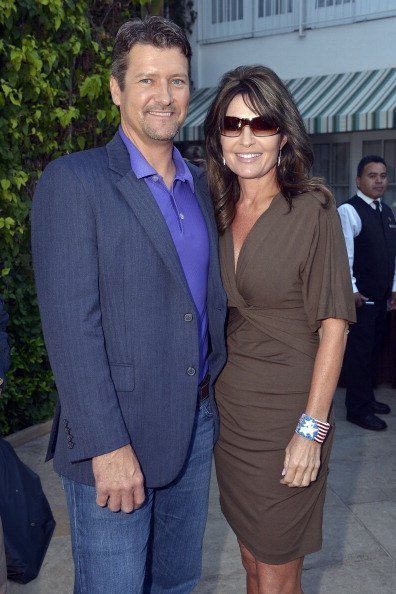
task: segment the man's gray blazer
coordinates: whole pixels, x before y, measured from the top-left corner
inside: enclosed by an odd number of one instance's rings
[[[44,336],[60,399],[52,431],[47,459],[54,455],[54,466],[57,472],[84,484],[94,484],[91,458],[130,443],[139,459],[148,487],[159,487],[170,483],[179,473],[186,458],[192,433],[197,400],[199,344],[196,310],[167,225],[144,180],[138,180],[131,169],[129,155],[118,133],[107,146],[61,157],[48,165],[38,183],[33,202],[32,217],[32,244],[35,275]],[[216,227],[204,177],[197,168],[193,168],[195,190],[207,225],[210,242],[210,258],[207,301],[211,352],[209,358],[211,381],[210,396],[213,402],[213,383],[225,363],[224,327],[226,300],[221,284],[218,260]]]

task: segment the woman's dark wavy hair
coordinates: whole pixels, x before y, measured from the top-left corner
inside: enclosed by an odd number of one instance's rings
[[[239,198],[240,188],[237,176],[227,166],[223,165],[220,137],[220,125],[231,101],[238,95],[243,95],[246,104],[256,113],[266,118],[271,125],[279,128],[279,133],[287,136],[287,142],[282,149],[281,161],[277,169],[277,179],[280,189],[291,209],[294,196],[305,192],[322,191],[326,198],[326,207],[333,196],[321,178],[309,176],[313,161],[313,154],[309,139],[301,116],[289,91],[276,74],[269,68],[259,65],[241,66],[226,73],[221,79],[214,99],[205,118],[204,131],[206,142],[209,187],[214,201],[216,217],[220,234],[231,224],[235,215],[235,205]]]

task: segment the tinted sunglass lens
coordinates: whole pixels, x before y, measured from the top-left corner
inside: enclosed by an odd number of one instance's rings
[[[225,116],[223,121],[222,132],[223,134],[230,135],[239,135],[241,131],[241,120],[238,118],[229,116]]]
[[[250,123],[250,127],[253,133],[258,136],[267,136],[274,135],[278,132],[278,128],[272,125],[262,117],[257,117],[252,119]]]
[[[249,126],[255,136],[269,136],[277,134],[278,128],[268,123],[264,117],[258,116],[252,119],[251,120],[232,116],[225,116],[223,119],[223,124],[221,128],[221,134],[227,136],[234,136],[236,137],[240,135],[244,126],[249,125]]]

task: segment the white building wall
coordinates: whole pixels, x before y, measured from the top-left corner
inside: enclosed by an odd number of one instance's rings
[[[369,70],[396,66],[396,18],[386,18],[352,24],[306,30],[303,37],[299,36],[298,31],[266,36],[205,44],[197,44],[195,33],[192,39],[193,50],[192,77],[195,88],[210,87],[216,86],[221,75],[225,72],[239,65],[261,63],[271,67],[283,79],[297,78],[317,75]]]

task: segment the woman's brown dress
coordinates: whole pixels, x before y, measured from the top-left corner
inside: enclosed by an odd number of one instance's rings
[[[252,228],[243,245],[235,268],[232,233],[229,228],[220,239],[220,254],[223,282],[228,295],[229,317],[227,333],[228,361],[216,385],[216,393],[221,419],[220,437],[215,449],[215,459],[223,513],[240,541],[258,560],[271,564],[282,564],[321,548],[321,527],[328,463],[332,438],[331,433],[322,447],[322,466],[317,480],[306,488],[291,488],[280,483],[285,451],[300,416],[305,410],[318,343],[318,329],[323,318],[338,318],[355,321],[355,311],[344,239],[335,204],[323,209],[324,197],[318,193],[301,195],[294,199],[291,212],[282,194],[277,195]]]

